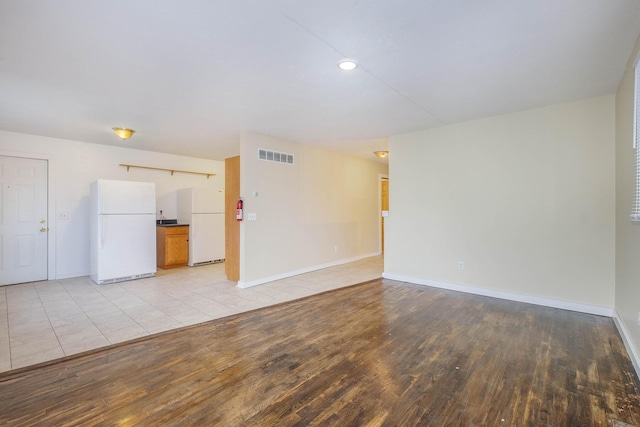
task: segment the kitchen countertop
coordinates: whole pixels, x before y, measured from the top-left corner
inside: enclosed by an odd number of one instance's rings
[[[164,219],[160,220],[156,220],[156,226],[159,227],[170,227],[185,226],[189,226],[189,224],[179,224],[176,219]]]

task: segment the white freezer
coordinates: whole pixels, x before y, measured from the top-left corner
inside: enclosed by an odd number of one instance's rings
[[[191,266],[225,260],[225,233],[224,190],[205,188],[186,188],[177,191],[177,219],[180,224],[189,224],[189,258],[188,265]]]
[[[224,260],[225,256],[225,238],[224,233],[225,221],[224,214],[219,213],[213,214],[192,214],[189,230],[189,258],[188,265],[190,266]]]
[[[216,189],[194,187],[185,189],[178,190],[178,209],[182,209],[184,213],[225,213],[224,202],[224,191]]]

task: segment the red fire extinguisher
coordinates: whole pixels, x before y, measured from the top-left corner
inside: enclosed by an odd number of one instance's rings
[[[236,217],[237,221],[242,221],[243,219],[243,202],[242,198],[238,198],[236,209]]]

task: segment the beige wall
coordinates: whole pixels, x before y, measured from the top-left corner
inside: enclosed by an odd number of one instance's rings
[[[590,306],[614,308],[614,211],[615,207],[614,136],[614,96],[605,96],[586,100],[396,136],[390,139],[390,216],[386,224],[385,275],[425,280]],[[457,261],[464,261],[464,270],[457,270]]]
[[[244,221],[241,226],[241,286],[249,286],[293,274],[376,254],[379,250],[379,174],[387,173],[387,165],[268,136],[246,132],[241,139],[241,193],[244,200],[245,214],[257,213],[257,221]],[[295,165],[289,165],[257,160],[258,147],[295,155]]]
[[[131,149],[135,144],[135,137],[119,147],[0,131],[0,155],[15,155],[49,160],[49,234],[51,243],[49,249],[49,279],[89,275],[89,199],[91,182],[101,178],[118,180],[147,181],[156,183],[157,211],[162,209],[165,217],[176,218],[177,189],[192,187],[224,188],[224,162]],[[124,163],[216,173],[215,177],[208,179],[204,176],[176,173],[172,176],[169,172],[139,169],[131,169],[129,173],[120,163]],[[69,214],[69,220],[58,220],[57,215],[61,211]]]
[[[615,306],[620,321],[626,331],[626,336],[635,354],[636,363],[640,363],[640,328],[637,323],[640,310],[640,223],[630,221],[629,215],[632,208],[632,202],[635,189],[635,152],[632,147],[633,135],[633,117],[634,109],[633,105],[634,89],[634,61],[640,51],[640,38],[636,45],[616,94],[616,246],[616,275]]]

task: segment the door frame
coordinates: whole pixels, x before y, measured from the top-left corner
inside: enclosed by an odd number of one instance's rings
[[[378,197],[377,211],[378,221],[378,254],[382,254],[382,218],[381,214],[382,206],[382,198],[381,194],[382,190],[382,179],[389,179],[389,175],[380,173],[378,175],[378,180],[377,185],[378,189],[377,193]]]
[[[56,228],[57,224],[55,212],[56,212],[55,205],[52,201],[56,201],[55,194],[55,184],[54,180],[55,174],[55,157],[49,154],[21,152],[4,150],[0,150],[0,155],[4,156],[47,161],[47,222],[49,229],[47,236],[47,280],[56,280],[56,254],[55,250],[56,246]]]

